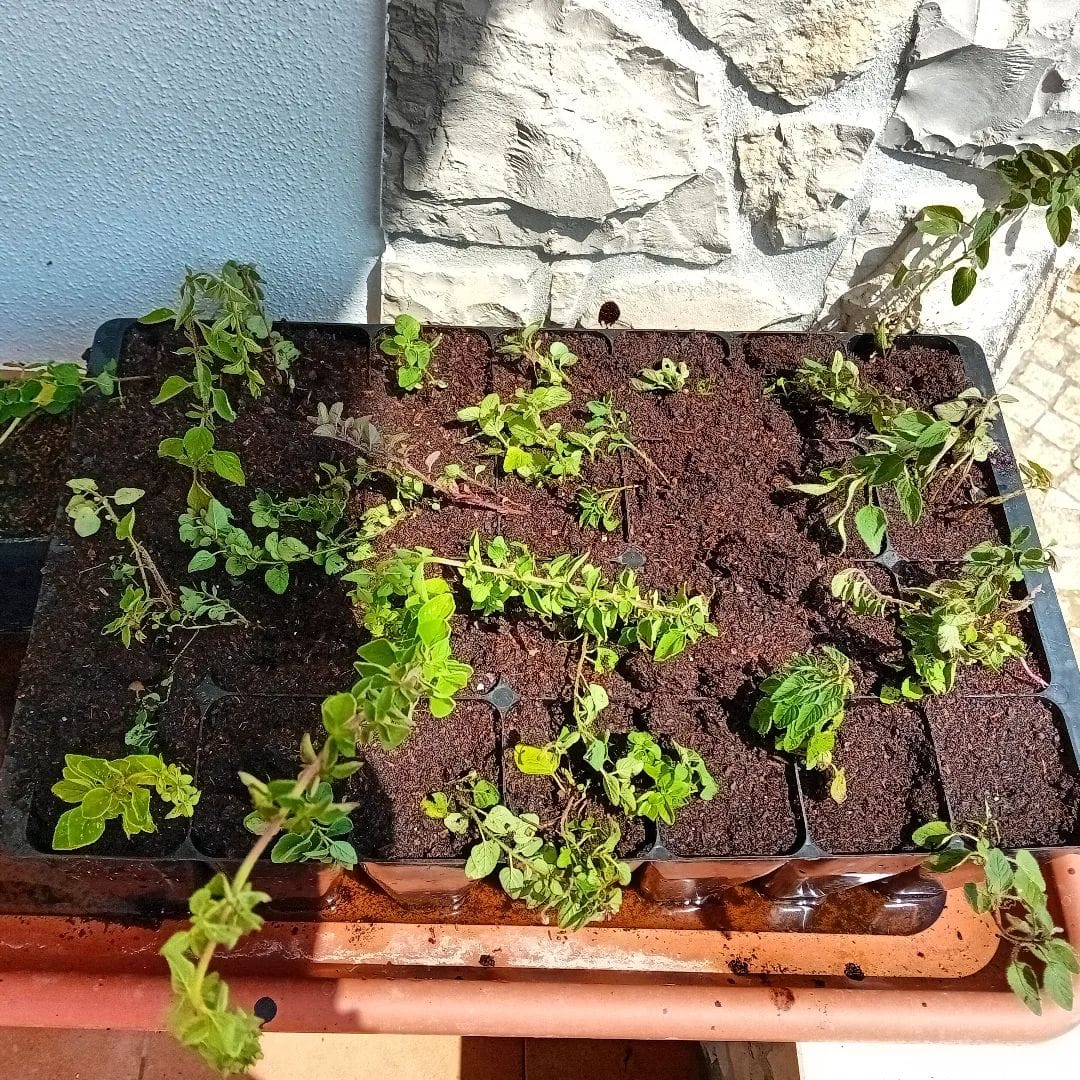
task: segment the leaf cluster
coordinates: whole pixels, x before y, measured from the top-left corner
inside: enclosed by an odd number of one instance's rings
[[[18,370],[19,378],[6,378],[0,373],[0,441],[1,445],[23,421],[37,414],[56,415],[67,413],[90,389],[95,389],[104,397],[110,397],[116,390],[118,382],[115,375],[115,362],[109,362],[99,374],[91,376],[78,364],[69,362],[29,365]]]
[[[522,358],[530,368],[538,384],[554,386],[568,382],[567,369],[576,364],[579,358],[561,341],[552,341],[545,350],[539,342],[541,323],[534,322],[517,331],[506,334],[499,351],[504,354]]]
[[[276,864],[311,861],[342,866],[350,870],[357,864],[358,856],[353,845],[342,838],[352,832],[353,824],[349,816],[359,804],[335,802],[330,782],[322,781],[314,789],[297,793],[295,780],[272,780],[264,782],[243,771],[239,777],[247,788],[254,807],[243,823],[250,832],[260,835],[273,820],[284,817],[282,830],[271,850],[271,861]],[[360,762],[350,762],[350,766],[360,767]]]
[[[761,683],[761,696],[752,713],[750,726],[761,735],[775,733],[776,748],[801,758],[807,769],[818,769],[831,773],[830,795],[838,803],[846,797],[846,772],[834,764],[836,733],[844,719],[846,703],[855,691],[849,659],[836,648],[825,645],[820,651],[801,654]]]
[[[620,495],[626,488],[597,489],[589,486],[582,486],[577,492],[578,523],[584,527],[611,532],[619,528],[622,520],[619,510]]]
[[[206,427],[193,426],[180,438],[166,438],[159,443],[158,456],[176,461],[192,471],[192,480],[187,497],[187,505],[192,512],[205,509],[211,501],[211,493],[203,481],[204,477],[213,474],[239,486],[245,486],[246,478],[240,459],[234,452],[216,449],[213,432]]]
[[[657,663],[673,658],[706,634],[715,637],[717,630],[708,619],[708,605],[705,597],[688,595],[685,588],[669,599],[641,589],[633,570],[622,570],[613,582],[584,555],[563,554],[541,563],[525,544],[507,541],[499,535],[486,543],[474,532],[466,561],[420,556],[423,560],[457,568],[475,609],[486,614],[504,613],[512,602],[546,621],[565,620],[600,643],[614,639],[619,646],[637,646],[651,653]],[[398,558],[409,553],[398,551]]]
[[[626,737],[625,751],[617,757],[612,750],[610,733],[589,740],[584,753],[584,761],[599,774],[606,799],[612,807],[628,814],[673,825],[677,811],[690,803],[695,798],[710,802],[719,791],[700,754],[672,741],[673,754],[667,754],[651,734],[643,731],[632,731]]]
[[[217,972],[207,970],[199,961],[219,945],[232,950],[243,935],[260,930],[264,921],[254,908],[270,899],[268,894],[251,889],[244,880],[238,886],[221,872],[193,894],[189,902],[191,916],[189,928],[172,934],[160,951],[169,966],[173,1001],[168,1018],[168,1029],[181,1044],[193,1050],[223,1074],[246,1071],[261,1058],[259,1019],[252,1013],[230,1002],[228,986]]]
[[[515,814],[502,804],[496,787],[472,773],[446,792],[433,792],[421,805],[427,816],[442,821],[451,832],[461,835],[472,833],[476,838],[464,870],[472,880],[486,877],[498,868],[500,885],[510,898],[524,901],[529,909],[538,910],[546,922],[549,916],[562,928],[575,930],[620,910],[623,888],[630,883],[631,868],[614,854],[621,835],[614,819],[594,817],[565,821],[552,837],[544,837],[536,814]]]
[[[103,836],[108,821],[120,818],[125,835],[130,838],[141,833],[154,833],[156,829],[150,806],[151,791],[172,808],[166,815],[167,819],[192,816],[201,794],[192,783],[192,777],[175,764],[167,764],[157,755],[137,754],[113,760],[67,753],[61,781],[52,786],[52,793],[65,802],[76,804],[61,815],[56,824],[52,840],[53,850],[73,850],[91,845]]]
[[[894,413],[872,413],[874,429],[864,437],[868,447],[842,464],[821,470],[821,482],[794,484],[790,489],[809,496],[826,497],[837,507],[826,520],[836,531],[847,548],[847,520],[858,497],[867,501],[853,516],[860,537],[873,554],[882,551],[889,521],[880,503],[882,489],[891,489],[905,519],[914,525],[921,520],[934,483],[942,486],[951,478],[965,478],[975,464],[985,461],[997,446],[990,431],[1000,411],[1000,397],[985,398],[973,387],[952,400],[935,406],[932,413],[909,407]]]
[[[328,534],[334,533],[344,518],[352,487],[349,477],[334,464],[322,463],[318,467],[321,475],[318,489],[302,496],[280,498],[259,489],[249,506],[253,528],[278,529],[284,522],[297,521],[315,525],[320,530]]]
[[[309,561],[330,575],[342,574],[351,564],[370,558],[374,552],[371,540],[394,526],[405,515],[405,509],[396,499],[367,509],[356,527],[335,533],[317,527],[313,544],[274,529],[256,540],[245,530],[233,524],[231,510],[212,497],[206,508],[196,513],[188,512],[179,517],[179,538],[196,550],[187,568],[192,573],[213,569],[221,561],[227,574],[237,577],[262,568],[264,584],[274,593],[280,595],[286,592],[291,580],[291,567]],[[253,522],[266,519],[265,503],[252,503]]]
[[[415,317],[407,314],[400,314],[395,318],[393,332],[387,331],[379,340],[379,351],[397,359],[397,382],[400,389],[407,391],[421,389],[424,385],[428,370],[437,348],[441,341],[441,334],[430,340],[422,338],[423,327]]]
[[[286,376],[299,354],[293,343],[274,330],[264,305],[262,279],[253,265],[228,260],[219,273],[186,271],[176,308],[160,307],[139,319],[144,325],[172,321],[176,330],[182,330],[189,344],[177,350],[177,354],[192,357],[193,369],[189,378],[174,374],[166,379],[152,403],[159,404],[190,391],[197,402],[185,415],[210,428],[216,419],[232,422],[236,416],[225,389],[220,385],[219,374],[241,376],[250,396],[260,397],[267,383],[257,364],[267,355],[278,373]]]
[[[837,411],[848,415],[872,418],[875,427],[883,427],[894,417],[909,407],[906,403],[864,383],[857,365],[837,349],[828,365],[811,358],[804,358],[792,376],[778,378],[767,388],[767,392],[814,402],[824,402]]]
[[[923,208],[913,223],[925,243],[914,260],[900,263],[891,282],[899,297],[880,316],[874,333],[882,349],[888,348],[898,328],[902,328],[910,312],[916,309],[926,291],[938,280],[951,274],[951,300],[957,306],[969,298],[990,259],[993,239],[1003,228],[1020,219],[1030,207],[1044,208],[1045,223],[1053,243],[1060,248],[1071,235],[1075,212],[1080,203],[1080,144],[1066,153],[1034,147],[994,162],[994,169],[1007,185],[1006,195],[968,218],[956,206],[934,205]]]
[[[364,741],[376,741],[387,751],[403,744],[413,729],[416,709],[423,701],[434,718],[449,716],[455,706],[455,695],[468,684],[473,668],[452,658],[450,636],[455,604],[447,582],[439,577],[427,578],[421,561],[405,567],[395,563],[388,572],[364,571],[353,577],[365,611],[365,626],[378,636],[358,649],[356,668],[360,677],[348,693],[336,695],[332,700],[343,721],[354,724]]]
[[[1009,545],[981,544],[967,552],[960,577],[939,579],[927,586],[906,588],[898,599],[877,591],[861,569],[849,568],[834,576],[831,593],[861,614],[894,614],[913,672],[896,687],[886,687],[881,694],[883,701],[918,700],[926,693],[943,694],[952,689],[960,666],[979,665],[998,672],[1010,658],[1023,660],[1027,650],[1022,640],[1008,629],[1006,618],[1030,605],[1030,599],[1013,600],[1012,587],[1028,573],[1043,572],[1054,564],[1051,551],[1030,544],[1030,530],[1025,527],[1013,531]]]
[[[479,404],[460,409],[457,414],[459,420],[476,423],[481,433],[491,441],[486,453],[500,457],[503,472],[534,482],[557,481],[581,475],[585,454],[591,460],[604,449],[606,434],[601,430],[564,431],[562,423],[545,421],[545,414],[569,403],[572,395],[562,385],[541,385],[529,391],[518,387],[512,400],[504,402],[497,393],[488,394]]]
[[[638,376],[630,378],[629,385],[640,392],[681,392],[685,387],[690,375],[688,366],[683,362],[664,357],[655,368],[642,368]]]
[[[122,564],[119,570],[120,576],[129,581],[119,598],[119,614],[103,628],[103,634],[118,636],[125,648],[130,648],[133,641],[144,642],[149,633],[184,631],[198,631],[216,626],[247,625],[247,619],[219,594],[216,586],[195,588],[180,586],[178,603],[169,608],[159,596],[149,595],[143,587],[129,582],[137,569],[129,564]]]
[[[1022,849],[1009,856],[998,847],[989,821],[974,823],[971,832],[962,831],[942,821],[932,821],[918,828],[912,837],[915,843],[934,852],[925,864],[930,871],[943,873],[969,862],[981,868],[984,880],[964,884],[965,897],[975,913],[992,915],[1000,936],[1012,947],[1006,976],[1009,987],[1034,1014],[1041,1015],[1044,994],[1066,1011],[1073,1006],[1073,976],[1080,972],[1080,962],[1074,949],[1065,940],[1049,912],[1045,880],[1033,854]],[[1042,963],[1041,983],[1031,962]]]
[[[173,675],[171,671],[152,690],[148,690],[138,683],[131,684],[136,696],[136,706],[131,725],[124,735],[124,744],[138,753],[145,754],[153,753],[157,735],[156,714],[168,700],[171,693]]]

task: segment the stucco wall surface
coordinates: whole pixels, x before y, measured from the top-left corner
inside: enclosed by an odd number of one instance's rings
[[[441,320],[493,321],[547,316],[559,324],[593,324],[602,300],[617,300],[628,325],[733,328],[832,326],[863,329],[901,229],[923,205],[947,201],[970,211],[999,189],[980,163],[1032,140],[1057,148],[1079,141],[1080,2],[1065,0],[530,0],[390,0],[383,218],[390,246],[382,273],[384,313],[405,310]],[[1011,232],[971,300],[959,309],[939,290],[925,304],[922,325],[973,333],[999,361],[1076,251],[1053,253],[1041,221]]]
[[[29,359],[79,353],[103,318],[141,312],[171,297],[186,263],[206,267],[233,255],[257,262],[267,278],[273,307],[298,318],[365,317],[368,276],[383,245],[378,214],[386,0],[83,0],[65,5],[51,0],[0,0],[0,358]]]

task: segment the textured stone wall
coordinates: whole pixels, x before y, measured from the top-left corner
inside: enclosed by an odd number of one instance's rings
[[[742,328],[864,325],[904,223],[924,204],[945,201],[970,209],[994,191],[994,180],[977,165],[1030,139],[1055,147],[1080,141],[1080,3],[1071,0],[805,0],[390,0],[383,205],[388,246],[383,269],[384,313],[409,310],[444,321],[494,322],[546,316],[558,324],[593,324],[601,301],[615,299],[627,325]],[[1059,272],[1041,223],[1034,221],[1008,237],[1009,258],[998,255],[973,298],[960,310],[934,295],[924,309],[924,325],[971,332],[999,355]]]

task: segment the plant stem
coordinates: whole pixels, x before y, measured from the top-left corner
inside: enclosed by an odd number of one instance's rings
[[[441,480],[411,466],[405,459],[389,453],[384,450],[376,451],[346,436],[336,434],[323,436],[353,447],[370,463],[372,457],[379,456],[388,464],[379,470],[391,480],[397,482],[391,470],[395,469],[431,489],[440,493],[453,502],[510,516],[525,516],[530,512],[528,508],[499,493],[496,489],[476,479]],[[476,491],[487,492],[489,499],[481,495]]]
[[[469,568],[477,571],[511,579],[520,583],[545,587],[553,587],[568,588],[577,596],[595,597],[595,592],[584,585],[578,585],[566,580],[540,577],[528,574],[522,574],[511,568],[496,567],[485,564],[468,563],[462,560],[432,556],[423,561],[428,564],[441,565],[459,569]],[[679,609],[668,605],[650,603],[648,600],[632,601],[633,607],[640,610],[677,616],[683,613]]]
[[[1032,669],[1024,657],[1020,656],[1015,658],[1018,664],[1034,686],[1040,690],[1045,689],[1048,684],[1040,675]]]
[[[232,878],[232,888],[236,892],[247,883],[259,859],[284,825],[287,815],[285,810],[268,821]],[[291,792],[291,797],[299,797],[305,793],[325,767],[328,742],[323,746],[316,758],[301,771]],[[194,1002],[202,1002],[202,985],[218,946],[215,941],[205,946],[198,960],[195,974],[189,995]]]
[[[0,436],[0,445],[2,445],[11,435],[24,418],[20,417],[15,417],[10,423]]]
[[[671,482],[667,475],[663,472],[651,457],[643,451],[638,448],[633,442],[627,440],[625,444],[627,448],[649,467],[653,469],[664,483],[665,485],[670,486]]]

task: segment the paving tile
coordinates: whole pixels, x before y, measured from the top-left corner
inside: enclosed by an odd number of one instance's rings
[[[3,1048],[3,1080],[139,1080],[145,1034],[141,1032],[14,1028],[0,1028],[0,1044]]]
[[[1055,411],[1061,415],[1074,420],[1080,421],[1080,385],[1068,384],[1055,403]]]
[[[1010,437],[1016,454],[1022,459],[1030,459],[1048,469],[1055,478],[1055,482],[1073,470],[1072,454],[1067,450],[1048,441],[1041,433],[1022,430],[1015,436],[1010,429]]]
[[[1036,422],[1035,429],[1038,433],[1054,444],[1070,452],[1080,451],[1080,424],[1056,412],[1048,411]]]
[[[656,1080],[708,1080],[708,1068],[700,1044],[684,1042],[654,1042],[619,1040],[539,1040],[527,1039],[525,1043],[526,1080]]]
[[[263,1059],[248,1073],[248,1080],[295,1080],[307,1076],[317,1076],[323,1080],[481,1080],[477,1074],[467,1075],[462,1070],[462,1039],[454,1036],[421,1036],[266,1032],[263,1036]],[[146,1037],[145,1058],[139,1080],[217,1080],[218,1074],[208,1069],[167,1035],[153,1034]],[[507,1073],[492,1072],[490,1080],[520,1080],[521,1071]],[[113,1076],[99,1073],[94,1080],[114,1080]],[[123,1074],[115,1080],[127,1080]]]
[[[1065,385],[1065,375],[1056,372],[1046,364],[1045,350],[1041,349],[1038,352],[1038,362],[1029,362],[1018,372],[1017,381],[1041,400],[1051,404]],[[1054,343],[1064,357],[1065,347]]]
[[[1002,406],[1010,432],[1015,429],[1034,428],[1046,410],[1046,404],[1022,387],[1011,382],[1005,392],[1016,400],[1004,402]]]

